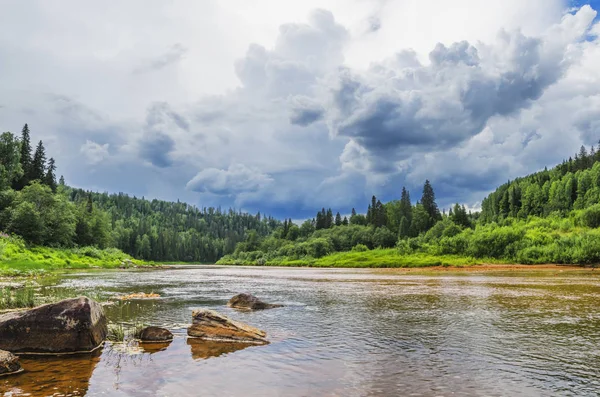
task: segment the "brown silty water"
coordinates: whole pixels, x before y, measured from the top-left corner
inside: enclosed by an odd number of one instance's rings
[[[167,345],[108,344],[95,354],[65,357],[21,358],[25,373],[0,379],[0,396],[388,396],[408,395],[419,396],[594,396],[600,394],[600,315],[597,309],[600,298],[600,275],[593,271],[524,273],[520,272],[407,274],[402,272],[344,269],[237,268],[204,266],[152,271],[103,271],[71,273],[45,281],[44,294],[67,296],[86,294],[109,300],[135,292],[157,293],[162,297],[154,300],[137,300],[104,308],[110,321],[131,326],[137,322],[166,327],[173,331],[176,338]],[[271,344],[263,346],[209,342],[185,337],[193,308],[207,307],[266,331]],[[256,312],[240,312],[226,307],[227,299],[240,292],[250,292],[271,303],[283,303],[286,307]]]

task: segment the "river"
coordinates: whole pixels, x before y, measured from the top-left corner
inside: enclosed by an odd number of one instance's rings
[[[600,395],[600,272],[484,273],[453,273],[411,274],[403,272],[360,269],[309,269],[200,266],[148,271],[101,271],[68,273],[45,281],[41,293],[69,295],[100,295],[108,299],[134,292],[158,293],[162,298],[105,307],[110,321],[138,322],[170,328],[176,337],[168,347],[151,346],[146,348],[107,343],[97,354],[62,358],[22,358],[26,373],[0,379],[0,391],[7,396],[357,396],[595,396]],[[186,339],[185,328],[190,322],[193,308],[206,307],[265,330],[271,343],[264,346],[248,346]],[[226,307],[227,299],[240,292],[250,292],[268,302],[285,304],[283,308],[254,312],[239,312]]]

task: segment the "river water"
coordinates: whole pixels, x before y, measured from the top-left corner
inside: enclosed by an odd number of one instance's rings
[[[7,396],[410,396],[595,396],[600,394],[600,279],[595,272],[491,273],[444,273],[415,275],[401,272],[347,269],[304,269],[215,267],[208,266],[149,271],[102,271],[71,273],[49,281],[41,293],[69,295],[85,294],[109,298],[134,292],[159,293],[161,299],[105,307],[110,321],[166,326],[176,334],[171,345],[142,347],[107,344],[96,354],[65,358],[21,359],[26,373],[0,379],[0,395]],[[185,328],[190,322],[193,308],[206,307],[265,330],[271,343],[262,347],[202,341],[185,338]],[[284,308],[248,313],[226,308],[227,299],[240,292],[250,292],[268,302],[285,304]]]

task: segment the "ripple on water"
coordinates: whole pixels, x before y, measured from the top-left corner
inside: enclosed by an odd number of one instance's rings
[[[598,277],[535,277],[480,275],[416,276],[356,269],[302,269],[201,267],[145,272],[127,271],[80,272],[63,278],[57,285],[76,294],[99,290],[111,296],[134,292],[157,292],[162,299],[153,301],[134,301],[125,306],[110,306],[105,309],[111,320],[161,325],[175,330],[175,340],[165,348],[136,348],[131,351],[108,346],[97,356],[69,359],[23,360],[28,373],[0,380],[0,391],[12,390],[12,395],[44,395],[46,390],[67,395],[154,396],[240,395],[249,396],[394,396],[398,395],[433,396],[498,396],[597,395],[600,363],[600,315],[596,310],[600,284]],[[207,307],[267,331],[271,344],[264,346],[210,343],[186,338],[185,329],[191,321],[191,311],[198,307]],[[241,312],[226,307],[227,300],[236,293],[248,291],[269,302],[286,304],[284,308],[255,312]]]

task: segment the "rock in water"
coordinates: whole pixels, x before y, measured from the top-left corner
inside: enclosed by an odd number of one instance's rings
[[[0,315],[0,348],[16,353],[39,354],[81,353],[93,351],[102,344],[107,334],[107,323],[102,306],[95,301],[86,297],[79,297],[37,307],[28,311],[8,313]]]
[[[231,320],[231,319],[214,311],[206,309],[199,309],[192,312],[193,321],[192,325],[188,328],[187,332],[189,336],[210,340],[229,342],[243,342],[259,344],[265,344],[269,342],[265,339],[266,332],[245,324]]]
[[[173,334],[168,330],[164,328],[158,327],[150,326],[141,330],[139,335],[139,339],[143,342],[167,342],[173,340]]]
[[[7,351],[0,350],[0,376],[8,375],[18,373],[23,371],[19,361],[18,357]]]
[[[258,298],[250,294],[245,293],[241,293],[233,297],[229,300],[227,305],[233,308],[245,310],[260,310],[281,307],[284,305],[274,304],[269,304],[262,301]]]

